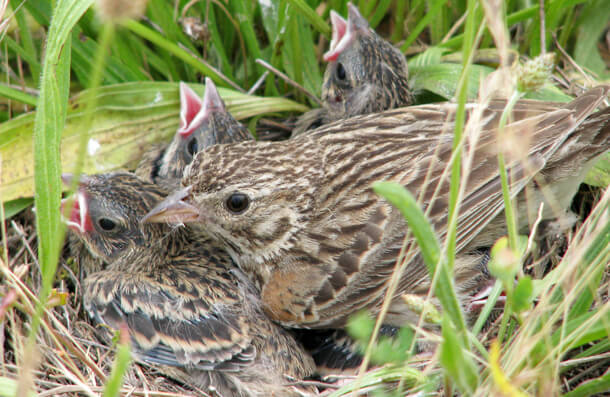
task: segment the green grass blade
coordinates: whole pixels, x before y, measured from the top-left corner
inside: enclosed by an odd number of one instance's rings
[[[380,0],[379,4],[374,8],[374,12],[369,21],[371,28],[375,29],[379,24],[386,14],[391,4],[391,0]]]
[[[26,9],[22,7],[15,13],[15,18],[19,27],[20,36],[23,48],[28,55],[29,60],[30,58],[34,62],[28,62],[28,66],[30,67],[34,85],[38,85],[40,74],[40,65],[38,61],[36,48],[26,18]],[[21,1],[11,0],[10,4],[13,10],[17,9]]]
[[[417,38],[420,34],[426,27],[430,25],[434,26],[436,24],[432,23],[433,18],[437,18],[439,13],[443,8],[447,0],[440,0],[435,2],[432,7],[418,23],[405,41],[400,48],[402,52],[405,52],[409,47]]]
[[[6,377],[0,377],[0,397],[12,397],[18,395],[18,381],[14,379]],[[29,397],[35,397],[37,394],[33,392],[30,392],[26,395]]]
[[[579,267],[579,271],[587,273],[588,286],[584,288],[575,301],[571,309],[569,318],[574,318],[587,312],[594,300],[597,292],[597,288],[607,267],[601,266],[594,266],[596,262],[602,261],[607,264],[610,259],[610,222],[601,228],[600,233],[596,234],[584,256],[582,265]]]
[[[50,291],[58,260],[64,231],[59,214],[61,190],[59,145],[65,119],[69,89],[70,55],[71,50],[70,31],[93,2],[92,0],[60,0],[56,3],[47,38],[46,51],[43,65],[40,92],[34,126],[34,148],[36,225],[38,236],[38,256],[42,274],[42,286],[35,314],[32,319],[29,335],[27,351],[33,352],[44,306]],[[30,388],[29,384],[24,384],[23,388]]]
[[[330,38],[331,33],[331,29],[328,23],[321,18],[304,0],[286,0],[297,9],[300,14],[307,18],[314,28],[326,37]]]
[[[443,366],[460,389],[466,395],[472,395],[478,383],[478,375],[479,371],[476,365],[468,354],[462,340],[458,336],[447,315],[443,317],[442,333],[443,339],[441,347],[440,360]]]
[[[248,62],[252,64],[255,59],[262,58],[262,53],[256,35],[254,28],[254,12],[248,9],[245,2],[239,1],[234,1],[229,3],[229,5],[233,11],[233,15],[240,27],[240,32],[243,37],[246,47],[248,51],[247,58],[243,60],[244,63]],[[256,69],[259,75],[263,73],[265,69],[256,63]],[[250,79],[253,81],[256,79]]]
[[[131,355],[128,341],[129,339],[128,333],[129,331],[125,329],[120,331],[123,335],[120,336],[121,339],[126,339],[126,341],[121,341],[118,345],[115,360],[110,374],[107,380],[104,388],[103,397],[114,397],[119,396],[124,376],[128,369],[131,362]]]
[[[398,208],[407,221],[410,229],[417,240],[424,260],[428,266],[436,266],[441,257],[440,244],[430,224],[421,210],[412,194],[399,184],[394,182],[375,182],[372,189],[387,200],[393,205]]]
[[[610,372],[606,372],[605,374],[597,378],[586,381],[582,384],[571,391],[563,395],[565,397],[582,397],[595,396],[602,395],[610,390]]]
[[[9,99],[33,106],[36,106],[37,102],[37,98],[23,92],[7,86],[3,84],[0,84],[0,97],[4,97]]]
[[[454,287],[453,279],[446,263],[441,260],[441,249],[440,244],[430,224],[414,198],[403,186],[394,182],[375,182],[373,186],[373,190],[389,201],[393,205],[400,210],[409,225],[409,229],[417,241],[423,259],[432,279],[438,270],[438,278],[434,287],[434,292],[441,302],[444,310],[449,315],[455,326],[465,336],[466,327],[461,308]]]
[[[600,77],[610,77],[606,64],[600,54],[598,47],[598,41],[607,27],[610,20],[610,5],[607,0],[596,0],[594,1],[589,1],[583,8],[581,17],[578,26],[577,36],[575,42],[574,57],[576,62],[580,65],[590,70]]]
[[[30,65],[34,65],[36,67],[40,68],[40,65],[35,57],[18,44],[14,39],[7,35],[2,38],[2,42],[6,44],[9,50],[18,55],[26,62]]]
[[[229,84],[218,72],[207,65],[176,44],[168,40],[160,34],[136,21],[129,20],[124,23],[125,28],[126,27],[134,33],[167,51],[184,62],[191,67],[209,77],[218,85],[223,87],[229,85],[235,86],[233,84]]]
[[[59,212],[60,196],[61,190],[59,144],[64,124],[68,96],[70,48],[69,42],[71,29],[93,2],[92,0],[60,0],[55,9],[48,35],[42,75],[41,86],[34,126],[34,158],[36,195],[35,202],[37,213],[37,227],[39,239],[39,256],[43,274],[44,285],[43,290],[48,292],[59,254],[59,247],[61,239]],[[46,297],[42,293],[41,300]]]
[[[477,41],[476,34],[476,30],[481,20],[480,11],[478,10],[476,0],[468,0],[468,8],[465,29],[465,41],[462,49],[463,57],[462,70],[456,95],[457,103],[452,151],[459,150],[459,146],[462,138],[462,134],[465,123],[465,105],[467,101],[469,80],[468,77],[472,62],[471,57]],[[457,222],[459,210],[459,190],[461,179],[461,155],[455,155],[453,163],[451,166],[451,178],[449,196],[448,221],[447,229],[446,252],[449,269],[453,270],[455,260],[457,231]]]

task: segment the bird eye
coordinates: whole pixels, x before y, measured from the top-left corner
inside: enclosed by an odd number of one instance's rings
[[[197,154],[198,149],[198,145],[196,137],[194,137],[188,142],[187,149],[188,153],[192,156],[194,156],[196,152]]]
[[[235,214],[239,214],[244,212],[248,207],[250,202],[249,198],[246,194],[240,193],[233,193],[227,198],[226,202],[226,206],[228,210]]]
[[[100,218],[98,221],[99,226],[104,230],[107,231],[111,231],[115,229],[117,225],[113,220],[106,218]]]
[[[346,72],[344,67],[342,63],[340,61],[338,64],[337,62],[336,72],[337,78],[340,80],[345,80],[346,78]]]

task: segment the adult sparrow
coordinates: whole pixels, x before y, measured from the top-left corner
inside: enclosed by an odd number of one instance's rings
[[[418,198],[439,238],[443,241],[447,233],[450,173],[456,105],[448,103],[407,107],[348,119],[320,128],[313,133],[283,142],[251,142],[211,147],[198,154],[185,171],[181,189],[156,206],[144,219],[149,222],[188,222],[199,227],[225,247],[235,261],[261,288],[265,310],[275,320],[286,326],[308,328],[341,328],[351,314],[362,309],[379,310],[408,229],[401,213],[373,191],[371,185],[377,181],[394,181],[404,186]],[[519,230],[527,230],[528,216],[537,212],[540,204],[545,203],[542,219],[554,219],[563,215],[592,162],[610,148],[610,107],[593,114],[606,97],[610,87],[600,85],[561,107],[507,123],[502,131],[497,130],[500,112],[473,104],[467,107],[469,117],[482,110],[480,121],[463,142],[461,154],[464,158],[466,180],[461,186],[461,200],[457,226],[457,262],[453,270],[458,292],[467,295],[480,277],[482,255],[477,247],[488,247],[506,233],[500,175],[498,171],[498,153],[503,153],[510,178],[510,195],[515,198]],[[418,249],[413,244],[407,252],[408,264],[386,319],[388,325],[401,325],[415,319],[399,297],[404,293],[425,295],[431,281]]]

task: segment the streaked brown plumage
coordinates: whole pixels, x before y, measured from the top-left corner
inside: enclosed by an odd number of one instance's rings
[[[348,21],[331,10],[331,19],[333,31],[330,49],[324,56],[324,60],[329,62],[326,69],[322,89],[323,107],[309,112],[300,117],[293,132],[293,136],[333,121],[353,116],[372,113],[409,105],[414,101],[408,85],[408,70],[404,55],[390,43],[379,36],[373,31],[354,5],[348,3]]]
[[[455,103],[409,107],[348,119],[286,142],[245,143],[212,147],[197,156],[186,170],[182,183],[185,188],[174,194],[147,215],[148,221],[194,222],[225,246],[237,264],[262,286],[262,297],[267,313],[283,325],[310,328],[341,327],[352,313],[363,308],[378,311],[407,230],[404,220],[398,211],[371,190],[371,183],[381,180],[398,182],[419,197],[435,230],[442,240],[446,235],[449,188],[449,174],[444,173],[451,155]],[[474,248],[487,247],[505,233],[502,195],[496,155],[499,149],[504,152],[511,177],[511,192],[517,196],[520,228],[527,228],[528,210],[536,212],[542,199],[541,187],[549,187],[553,205],[545,205],[544,219],[562,217],[592,160],[610,147],[610,108],[591,115],[607,95],[610,87],[596,87],[560,108],[509,123],[504,131],[505,137],[498,142],[499,110],[492,108],[486,110],[476,130],[480,135],[477,141],[465,140],[464,152],[473,149],[474,155],[463,193],[458,221],[456,277],[458,289],[466,293],[480,274],[481,254]],[[402,276],[398,293],[425,294],[429,286],[429,276],[416,248],[409,250],[409,266]],[[397,298],[386,320],[389,324],[400,325],[414,318]],[[524,189],[527,185],[530,206],[526,205]],[[471,117],[478,105],[467,106]]]
[[[146,153],[136,170],[136,174],[146,180],[151,181],[169,189],[179,186],[184,167],[190,163],[197,152],[215,144],[238,142],[254,139],[248,129],[236,120],[227,110],[212,80],[206,77],[206,85],[204,97],[200,99],[197,94],[184,83],[180,83],[181,108],[180,113],[180,125],[170,145],[158,145]]]
[[[165,196],[165,192],[155,185],[143,181],[129,173],[109,174],[83,177],[78,195],[79,206],[71,214],[69,225],[92,253],[106,263],[104,270],[89,274],[84,283],[84,306],[96,322],[117,330],[122,323],[127,323],[134,351],[141,361],[159,365],[162,372],[185,383],[199,388],[213,395],[238,396],[299,395],[294,387],[287,385],[292,379],[300,379],[313,373],[313,361],[290,335],[269,320],[263,313],[258,292],[243,273],[234,265],[229,255],[209,240],[194,238],[187,228],[172,228],[159,224],[140,224],[139,219]]]
[[[154,183],[168,190],[179,187],[184,167],[190,163],[195,153],[207,147],[217,144],[246,141],[254,139],[249,131],[228,112],[212,80],[206,77],[204,98],[200,98],[186,83],[180,82],[180,125],[172,141],[168,144],[157,144],[145,153],[135,171],[136,175],[146,181]],[[86,277],[86,272],[97,271],[103,269],[103,262],[89,254],[88,250],[83,246],[82,242],[73,235],[68,236],[70,252],[78,263],[82,278]]]

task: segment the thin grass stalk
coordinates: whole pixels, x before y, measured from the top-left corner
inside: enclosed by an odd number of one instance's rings
[[[199,71],[206,76],[210,77],[217,84],[224,87],[229,86],[243,92],[241,87],[201,60],[196,58],[190,53],[176,44],[170,42],[158,33],[136,21],[132,20],[128,20],[122,25],[139,36],[147,40],[169,52],[190,66]]]
[[[405,7],[406,9],[406,1],[396,1],[394,7],[395,7],[394,12],[394,24],[391,37],[391,42],[396,42],[402,39],[404,30],[405,16],[406,12]]]
[[[476,11],[477,1],[473,0],[468,0],[467,18],[465,28],[465,41],[462,51],[463,61],[462,65],[463,67],[456,96],[458,104],[455,119],[455,125],[453,143],[453,149],[454,153],[459,148],[459,144],[461,140],[465,122],[465,106],[467,99],[468,78],[469,68],[472,62],[472,56],[476,41],[475,36],[476,29],[475,25],[477,20]],[[449,220],[448,224],[446,248],[447,263],[451,271],[453,271],[455,261],[457,229],[457,225],[456,221],[459,208],[458,204],[460,188],[461,164],[461,155],[455,155],[451,170],[451,178],[448,215]]]
[[[37,58],[34,57],[22,47],[9,35],[6,35],[0,39],[1,42],[6,45],[5,49],[12,51],[16,55],[20,56],[22,61],[24,61],[29,65],[37,63],[40,68],[39,62],[38,64]]]
[[[126,323],[122,323],[125,325],[120,330],[119,342],[113,367],[106,383],[103,394],[103,397],[114,397],[119,395],[124,376],[129,367],[131,360],[131,356],[129,344],[129,331]]]
[[[509,27],[513,25],[527,20],[536,16],[539,10],[539,3],[528,8],[514,12],[507,16],[506,23]],[[442,47],[451,48],[456,48],[463,44],[465,37],[465,33],[456,35],[456,36],[448,40],[441,44]],[[586,0],[577,0],[577,3],[583,2]]]
[[[381,0],[379,5],[375,8],[375,12],[370,17],[370,26],[374,29],[377,27],[387,13],[389,7],[392,0]]]
[[[516,250],[518,246],[517,243],[517,239],[518,235],[516,221],[511,199],[507,172],[503,152],[498,152],[498,164],[500,173],[505,210],[505,214],[509,239],[509,245],[511,249]],[[502,138],[505,125],[506,125],[508,117],[511,114],[515,104],[524,94],[516,90],[511,96],[500,118],[498,130],[498,135]]]
[[[417,38],[420,34],[426,27],[430,25],[434,25],[432,22],[433,18],[436,18],[437,16],[442,10],[447,0],[440,0],[435,2],[433,6],[417,24],[403,44],[401,45],[400,49],[403,53],[406,52],[409,47]]]
[[[13,0],[10,3],[13,10],[17,10],[14,14],[17,23],[22,44],[24,50],[34,62],[27,62],[31,72],[30,74],[33,80],[34,85],[38,86],[41,71],[39,62],[38,62],[36,50],[32,36],[27,21],[24,8],[20,7],[21,1]]]
[[[230,3],[230,5],[234,12],[235,16],[240,28],[237,32],[238,35],[243,35],[243,39],[249,52],[248,57],[243,59],[244,66],[248,61],[248,59],[257,59],[262,58],[262,53],[256,35],[253,24],[254,16],[254,11],[250,12],[246,6],[245,2],[239,1],[234,1]],[[254,82],[260,75],[264,74],[264,69],[259,65],[255,65],[255,69],[258,74],[252,76]],[[248,85],[249,83],[245,78],[244,80]]]
[[[576,324],[576,329],[564,323],[561,329],[555,330],[556,325],[564,322],[567,310],[572,304],[590,284],[589,278],[595,273],[595,269],[606,268],[610,255],[610,224],[608,224],[608,208],[610,200],[610,190],[607,190],[600,202],[594,209],[585,223],[577,233],[566,254],[557,268],[545,277],[544,281],[552,286],[549,291],[541,296],[538,303],[511,342],[507,344],[503,356],[505,363],[505,370],[509,376],[515,376],[540,362],[547,361],[549,354],[557,355],[557,351],[552,352],[559,343],[563,345],[561,353],[572,347],[572,343],[560,342],[567,338],[573,341],[575,337],[567,337],[575,332],[584,332],[589,327],[588,320],[572,320],[571,324]],[[583,260],[591,251],[600,252],[595,256],[596,262],[588,262]],[[573,285],[575,271],[579,269],[587,269],[585,277],[577,277]],[[540,357],[540,347],[548,346],[545,356]],[[608,313],[610,306],[604,305],[597,311]],[[561,299],[556,301],[555,297],[561,292]],[[586,313],[583,318],[590,318],[592,314]]]

